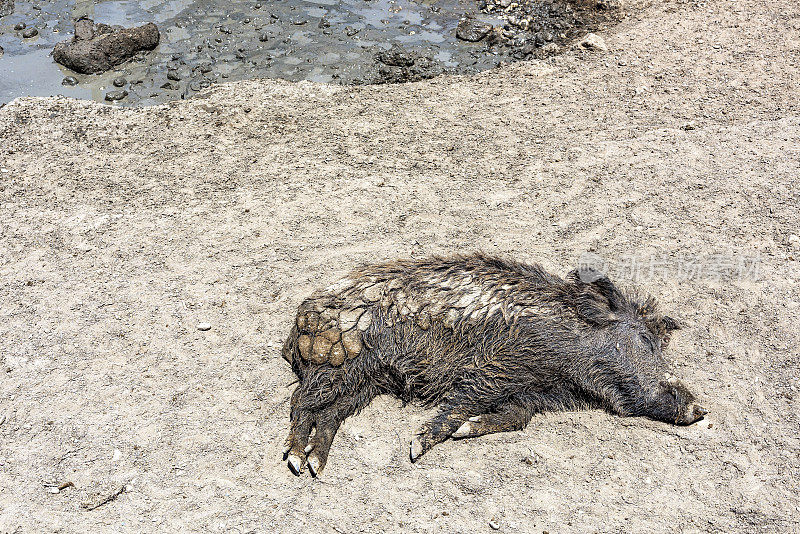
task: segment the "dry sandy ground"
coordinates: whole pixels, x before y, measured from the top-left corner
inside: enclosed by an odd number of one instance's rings
[[[800,530],[800,380],[798,376],[800,254],[790,235],[800,233],[798,174],[800,167],[800,8],[795,1],[716,1],[705,4],[652,3],[604,35],[611,50],[606,54],[572,51],[557,59],[508,67],[470,79],[450,78],[403,86],[347,88],[266,81],[218,87],[204,99],[132,111],[65,99],[20,99],[0,110],[0,360],[0,532],[489,532],[491,520],[504,532],[788,532]],[[631,255],[667,261],[637,282],[686,323],[670,350],[678,370],[712,412],[702,424],[680,429],[641,419],[622,419],[598,411],[537,416],[525,431],[441,444],[414,466],[407,459],[407,442],[427,412],[383,398],[343,425],[322,478],[293,477],[280,459],[293,377],[279,353],[294,308],[313,288],[332,281],[356,264],[395,257],[476,249],[537,261],[563,275],[588,250],[614,262]],[[758,268],[722,278],[684,269],[686,262],[706,265],[718,256],[759,259]],[[122,488],[125,492],[92,512],[83,508]],[[75,485],[56,494],[46,486],[70,481]],[[214,325],[207,333],[196,330],[202,320]]]

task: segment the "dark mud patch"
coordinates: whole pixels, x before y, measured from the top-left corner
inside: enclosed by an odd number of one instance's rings
[[[570,41],[591,31],[599,31],[622,16],[611,0],[285,0],[265,1],[181,0],[137,2],[121,0],[95,2],[55,0],[35,3],[16,1],[15,11],[0,20],[0,103],[20,96],[61,94],[103,101],[110,90],[126,96],[114,101],[124,105],[146,105],[187,98],[217,82],[257,78],[275,78],[345,84],[396,83],[430,78],[445,73],[470,74],[493,68],[502,63],[556,54]],[[50,54],[55,44],[71,36],[74,20],[84,16],[101,23],[130,27],[154,21],[163,36],[158,47],[98,75],[79,74],[56,64]],[[24,29],[37,28],[37,35],[25,37]],[[127,83],[122,87],[111,83],[123,77]]]

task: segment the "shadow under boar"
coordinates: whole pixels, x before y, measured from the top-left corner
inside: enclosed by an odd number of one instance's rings
[[[416,432],[409,449],[412,463],[446,438],[465,438],[524,428],[536,412],[600,407],[622,416],[642,416],[677,425],[688,425],[701,419],[706,411],[695,403],[693,395],[675,377],[662,355],[672,331],[678,328],[676,321],[659,313],[654,298],[639,299],[632,293],[620,291],[608,278],[592,270],[573,271],[564,279],[548,273],[542,267],[478,254],[462,256],[399,261],[362,267],[324,290],[315,293],[301,304],[282,352],[300,381],[291,397],[290,430],[283,455],[296,475],[307,465],[313,477],[324,469],[333,438],[343,420],[365,408],[376,395],[386,394],[438,408],[437,414]]]

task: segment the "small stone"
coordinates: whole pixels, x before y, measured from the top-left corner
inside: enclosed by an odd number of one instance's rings
[[[57,486],[50,486],[48,487],[47,488],[47,492],[51,494],[57,494],[61,492]]]
[[[460,20],[456,30],[456,37],[462,40],[470,42],[477,42],[483,39],[493,27],[489,24],[478,21],[473,17],[467,16]]]
[[[22,22],[15,24],[14,29],[16,31],[20,31],[24,30],[27,26],[26,23]]]
[[[603,10],[618,10],[623,8],[624,6],[623,0],[598,0],[596,5],[598,9]]]
[[[78,84],[79,83],[78,79],[73,76],[68,76],[63,79],[61,83],[65,86],[74,86]]]
[[[112,82],[114,86],[119,88],[123,87],[127,84],[127,80],[123,77],[116,77]]]
[[[232,34],[232,30],[227,26],[220,26],[219,31],[224,34]]]
[[[24,38],[31,38],[37,36],[39,32],[36,28],[29,28],[22,32],[23,39]]]
[[[202,322],[197,325],[197,329],[200,331],[207,331],[211,329],[212,327],[211,323],[206,322]]]
[[[494,530],[499,530],[500,526],[499,522],[497,520],[493,519],[489,521],[489,526]]]
[[[697,126],[695,122],[693,121],[689,121],[681,126],[681,129],[685,131],[690,131],[695,130]]]
[[[167,74],[167,78],[168,80],[177,81],[181,80],[181,76],[177,70],[169,70]]]
[[[270,35],[267,33],[262,33],[259,37],[259,41],[264,42],[268,41],[270,39]]]
[[[587,49],[597,51],[604,52],[608,51],[608,47],[605,42],[603,38],[593,33],[588,33],[580,43],[580,46]]]
[[[123,91],[111,91],[105,94],[105,101],[118,101],[123,99],[129,95],[127,91],[121,90]]]

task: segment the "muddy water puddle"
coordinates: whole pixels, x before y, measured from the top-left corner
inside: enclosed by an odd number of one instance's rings
[[[444,73],[472,73],[490,69],[502,62],[553,54],[565,43],[612,20],[617,14],[602,2],[562,0],[283,0],[261,1],[201,0],[140,1],[120,0],[91,2],[57,0],[36,2],[16,1],[13,13],[0,18],[0,104],[25,95],[43,96],[59,94],[102,101],[110,91],[125,92],[121,105],[147,105],[189,97],[216,82],[255,78],[275,78],[345,84],[404,82],[432,77]],[[50,54],[56,43],[72,37],[73,21],[84,16],[103,23],[128,27],[154,21],[161,31],[161,42],[154,51],[140,54],[120,66],[99,75],[79,75],[55,63]]]

